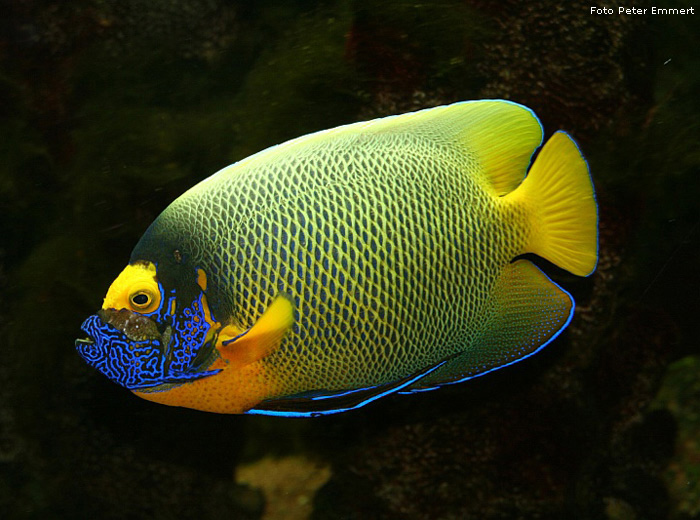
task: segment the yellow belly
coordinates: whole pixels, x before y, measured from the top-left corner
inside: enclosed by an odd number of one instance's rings
[[[276,380],[262,362],[252,363],[243,367],[237,368],[230,367],[226,362],[220,359],[211,366],[210,370],[223,369],[218,374],[189,382],[165,391],[153,392],[133,391],[136,395],[144,399],[166,405],[183,407],[217,413],[239,414],[245,412],[267,398],[280,393],[280,386]]]

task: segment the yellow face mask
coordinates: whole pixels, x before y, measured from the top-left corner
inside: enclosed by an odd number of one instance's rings
[[[144,314],[148,314],[158,309],[162,300],[160,288],[156,280],[156,266],[149,262],[128,265],[115,280],[110,287],[103,303],[102,309],[125,309]]]

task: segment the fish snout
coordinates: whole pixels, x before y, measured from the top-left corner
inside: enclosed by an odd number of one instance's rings
[[[105,321],[105,314],[101,311],[85,320],[81,328],[87,334],[87,338],[75,340],[75,346],[80,356],[91,366],[101,372],[114,382],[129,389],[143,388],[161,383],[164,377],[164,358],[160,335],[153,339],[139,335],[145,339],[135,340],[128,336],[125,329],[134,334],[134,330],[141,332],[141,320],[135,323],[122,313],[116,320]]]
[[[82,323],[81,330],[87,334],[87,338],[79,338],[75,340],[75,347],[79,354],[84,358],[87,363],[93,366],[101,360],[105,354],[103,347],[103,343],[99,329],[99,317],[93,314]]]

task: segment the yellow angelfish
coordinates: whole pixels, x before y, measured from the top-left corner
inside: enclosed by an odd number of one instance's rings
[[[345,411],[394,392],[420,391],[469,379],[526,358],[545,346],[570,323],[574,300],[521,254],[534,253],[579,276],[589,275],[597,264],[597,209],[587,165],[575,143],[565,132],[554,133],[528,169],[533,154],[542,143],[542,128],[535,114],[526,107],[500,99],[459,103],[340,127],[304,136],[267,149],[220,171],[180,196],[155,220],[135,247],[129,264],[111,285],[101,310],[82,325],[89,338],[76,341],[77,350],[89,364],[139,396],[160,403],[215,412],[307,416]]]

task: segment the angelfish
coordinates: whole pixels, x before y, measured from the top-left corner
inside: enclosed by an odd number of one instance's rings
[[[81,325],[88,338],[75,341],[80,356],[109,378],[147,400],[213,412],[308,416],[347,411],[389,394],[417,392],[464,381],[525,359],[547,345],[571,322],[574,299],[522,254],[533,253],[576,275],[587,276],[597,267],[597,206],[587,164],[573,139],[563,132],[554,133],[532,161],[533,154],[542,144],[543,130],[535,114],[525,106],[502,100],[468,101],[344,126],[303,136],[265,150],[225,168],[182,194],[152,223],[134,249],[128,265],[110,286],[101,309]]]

